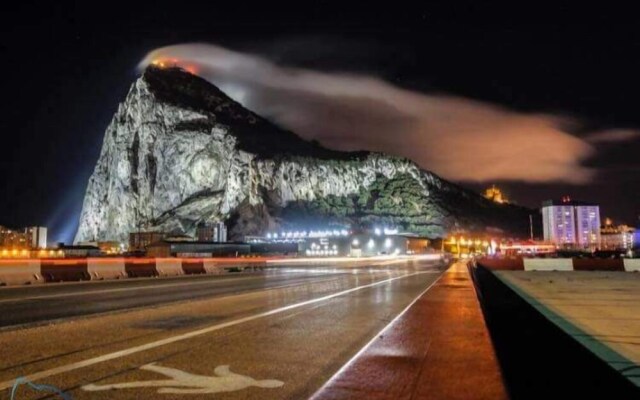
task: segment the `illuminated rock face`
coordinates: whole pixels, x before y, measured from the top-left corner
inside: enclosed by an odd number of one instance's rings
[[[345,196],[357,194],[380,178],[392,179],[400,174],[412,176],[423,190],[421,195],[425,202],[422,214],[415,216],[430,226],[430,236],[439,236],[454,224],[479,223],[472,215],[485,207],[496,207],[478,195],[459,188],[420,168],[410,161],[372,153],[345,153],[332,151],[301,139],[292,133],[278,128],[233,101],[214,86],[199,78],[177,69],[158,69],[151,66],[133,85],[106,131],[100,156],[87,188],[76,241],[99,240],[127,240],[129,233],[138,229],[170,231],[179,230],[192,235],[198,222],[228,220],[231,239],[240,239],[247,234],[259,234],[287,223],[274,211],[292,201],[313,201],[326,196]]]

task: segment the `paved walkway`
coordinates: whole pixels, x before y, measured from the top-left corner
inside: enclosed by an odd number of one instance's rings
[[[396,319],[359,354],[314,395],[313,399],[442,399],[453,400],[458,399],[495,400],[508,398],[499,367],[473,286],[465,264],[459,263],[454,265],[403,313]]]

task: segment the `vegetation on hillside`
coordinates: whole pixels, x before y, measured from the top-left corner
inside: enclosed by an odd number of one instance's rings
[[[380,175],[368,189],[362,189],[356,194],[341,197],[333,195],[311,201],[297,201],[288,203],[286,207],[280,211],[280,216],[291,228],[304,229],[319,226],[337,226],[346,225],[365,228],[377,226],[397,227],[403,230],[412,232],[431,237],[437,237],[443,234],[442,223],[446,218],[442,211],[431,201],[426,191],[415,178],[407,174],[401,174],[390,180]]]

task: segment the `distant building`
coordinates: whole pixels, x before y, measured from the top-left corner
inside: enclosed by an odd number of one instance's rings
[[[79,258],[99,256],[103,254],[98,246],[90,245],[67,245],[60,243],[57,250],[62,252],[65,258]]]
[[[196,236],[198,241],[207,242],[227,242],[227,230],[226,226],[223,222],[211,223],[206,223],[202,222],[197,225],[196,230]]]
[[[194,242],[195,240],[193,237],[186,234],[180,229],[176,229],[170,232],[171,233],[166,234],[164,240],[178,242]]]
[[[601,249],[606,250],[628,250],[634,248],[634,236],[636,229],[625,225],[614,226],[611,220],[607,218],[605,224],[601,229]]]
[[[533,255],[552,254],[556,252],[555,246],[547,243],[542,243],[531,240],[526,240],[524,241],[507,241],[498,244],[498,251],[506,256],[525,255]]]
[[[573,201],[568,197],[564,197],[560,200],[551,200],[543,202],[542,208],[543,228],[544,240],[550,242],[559,247],[572,248],[589,249],[593,250],[599,247],[601,242],[599,205],[593,203]]]
[[[429,240],[425,238],[409,235],[398,234],[370,233],[361,233],[345,237],[341,236],[333,236],[313,238],[309,238],[300,243],[300,251],[303,255],[310,256],[353,256],[357,257],[364,256],[386,255],[395,254],[419,254],[429,252]]]
[[[420,254],[429,252],[429,239],[412,235],[396,234],[387,235],[383,234],[377,234],[363,233],[354,235],[350,239],[350,255],[355,256],[370,256],[388,254]]]
[[[185,241],[175,241],[166,239],[150,244],[147,248],[147,255],[153,257],[202,257],[225,256],[233,256],[246,255],[250,253],[251,248],[249,244],[241,243],[219,243],[215,242]]]
[[[47,227],[36,226],[32,227],[29,227],[24,230],[29,240],[31,249],[45,249],[47,246]]]
[[[497,203],[504,204],[502,203],[507,203],[509,202],[500,189],[499,189],[494,185],[493,184],[490,188],[486,189],[483,195],[486,198]]]
[[[0,247],[7,249],[11,249],[15,248],[20,249],[25,249],[29,248],[29,243],[27,235],[24,231],[14,230],[0,225]]]
[[[145,250],[151,244],[162,240],[168,235],[164,232],[139,232],[131,232],[129,236],[129,251],[141,251]]]
[[[38,249],[43,249],[47,247],[47,227],[30,227],[22,229],[10,229],[0,225],[0,247],[10,249],[16,248],[17,249],[27,249],[31,250]]]

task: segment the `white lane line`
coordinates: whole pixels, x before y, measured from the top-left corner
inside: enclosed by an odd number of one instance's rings
[[[393,281],[416,275],[424,274],[427,272],[416,272],[360,286],[328,295],[282,307],[250,316],[215,325],[167,338],[111,353],[85,360],[38,372],[23,377],[29,380],[35,381],[100,363],[120,358],[180,341],[193,338],[202,335],[269,316],[281,313],[289,310],[324,301],[347,294]],[[0,383],[0,390],[4,390],[12,387],[15,383],[15,379]]]
[[[443,273],[423,291],[411,301],[411,303],[404,308],[396,317],[371,338],[369,342],[363,347],[352,357],[319,389],[310,398],[310,400],[317,399],[319,394],[342,374],[346,371],[349,366],[353,364],[358,357],[359,357],[377,340],[407,312],[415,303],[437,283],[448,270]]]
[[[7,303],[24,301],[70,297],[95,294],[104,294],[140,290],[166,288],[201,285],[212,284],[217,284],[259,277],[270,278],[277,278],[285,275],[279,273],[274,275],[265,274],[265,275],[231,278],[216,280],[208,280],[197,282],[185,282],[169,284],[159,284],[122,288],[98,290],[89,290],[76,292],[34,296],[19,297],[4,299],[0,299],[0,303]]]

